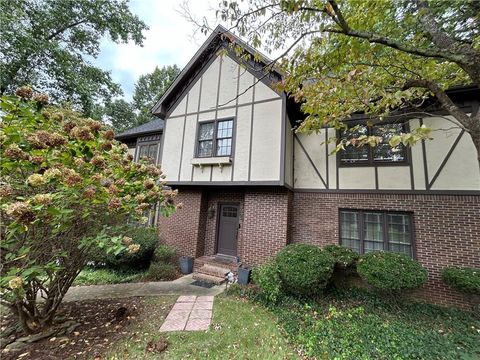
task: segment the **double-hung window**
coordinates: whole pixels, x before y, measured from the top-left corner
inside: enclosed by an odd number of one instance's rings
[[[233,119],[227,120],[219,120],[207,122],[203,122],[199,124],[196,157],[211,157],[230,156],[232,151],[233,131]]]
[[[407,213],[363,210],[340,210],[340,244],[353,250],[361,254],[373,251],[386,251],[398,253],[413,257],[413,246],[412,221],[411,214]]]
[[[363,135],[368,136],[376,136],[380,138],[378,145],[374,147],[367,145],[357,147],[352,144],[347,145],[344,150],[339,153],[340,165],[346,166],[355,165],[371,165],[394,164],[407,163],[407,151],[404,145],[400,144],[392,148],[388,142],[393,136],[406,132],[405,123],[394,123],[392,124],[381,124],[370,126],[364,125],[360,125],[341,133],[340,136],[342,141],[349,141],[358,138]]]

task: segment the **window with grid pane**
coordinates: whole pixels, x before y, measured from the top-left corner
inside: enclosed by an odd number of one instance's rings
[[[230,156],[232,151],[233,131],[233,119],[227,120],[219,120],[200,124],[198,134],[197,157],[229,156]]]
[[[401,144],[395,147],[390,146],[389,141],[392,137],[406,131],[404,123],[395,123],[393,124],[383,124],[370,126],[362,125],[358,125],[341,133],[340,136],[342,140],[348,141],[359,138],[361,136],[377,136],[381,141],[373,148],[367,145],[357,147],[352,144],[347,145],[339,154],[340,160],[340,164],[347,165],[358,165],[362,164],[371,165],[386,163],[407,163],[406,147]]]
[[[137,160],[144,159],[148,160],[152,163],[156,163],[158,150],[159,146],[159,143],[145,143],[147,144],[143,144],[139,145],[138,152],[138,156]]]
[[[387,251],[404,254],[413,258],[412,232],[411,225],[411,214],[403,213],[371,211],[351,210],[340,210],[340,244],[362,254],[373,251]]]

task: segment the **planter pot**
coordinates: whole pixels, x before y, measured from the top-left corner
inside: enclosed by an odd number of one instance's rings
[[[194,258],[189,256],[181,256],[179,260],[181,273],[185,275],[188,274],[192,273],[193,271]]]
[[[238,283],[244,285],[248,284],[250,280],[251,272],[251,268],[249,267],[240,267],[238,270]]]

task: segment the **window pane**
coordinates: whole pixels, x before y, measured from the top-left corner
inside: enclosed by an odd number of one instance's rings
[[[364,252],[384,250],[383,220],[382,214],[378,213],[364,213]]]
[[[340,159],[342,163],[364,163],[368,162],[368,158],[369,150],[367,146],[356,147],[352,145],[349,145],[345,147],[345,150],[340,151]],[[361,126],[354,130],[348,130],[347,132],[343,132],[341,136],[342,139],[350,140],[354,138],[357,138],[363,135],[368,135],[368,128],[365,126]]]
[[[213,151],[213,142],[212,140],[209,140],[205,141],[200,141],[199,143],[198,152],[198,156],[200,157],[204,157],[213,156],[212,149]]]
[[[225,138],[232,137],[233,125],[233,120],[229,120],[225,121],[222,121],[218,122],[217,138]]]
[[[139,147],[139,154],[138,159],[141,159],[145,157],[146,155],[147,157],[148,150],[148,146],[144,145],[143,145]]]
[[[226,138],[228,139],[223,139],[217,140],[217,150],[216,155],[219,156],[229,156],[231,153],[231,149],[232,139],[230,138]]]
[[[206,123],[200,125],[199,134],[199,140],[212,140],[213,138],[214,127],[214,123]]]
[[[354,212],[345,211],[341,211],[340,216],[340,222],[341,236],[340,234],[341,241],[341,245],[349,248],[357,252],[360,252],[360,241],[358,227],[358,213]]]
[[[374,161],[387,162],[400,162],[405,160],[406,156],[406,151],[405,147],[401,143],[393,149],[388,143],[392,136],[400,134],[404,128],[403,124],[386,124],[384,125],[377,125],[372,128],[372,135],[378,136],[382,138],[382,142],[373,149],[373,155]]]
[[[158,148],[158,144],[152,144],[150,145],[149,146],[148,152],[148,156],[154,163],[156,160],[157,152]]]
[[[389,242],[389,250],[393,252],[402,253],[412,257],[411,233],[410,216],[406,214],[387,214],[387,227]]]

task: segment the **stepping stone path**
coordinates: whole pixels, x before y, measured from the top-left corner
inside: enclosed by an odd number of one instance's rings
[[[179,331],[192,331],[207,330],[211,322],[214,296],[180,296],[171,310],[160,329],[160,332]]]

